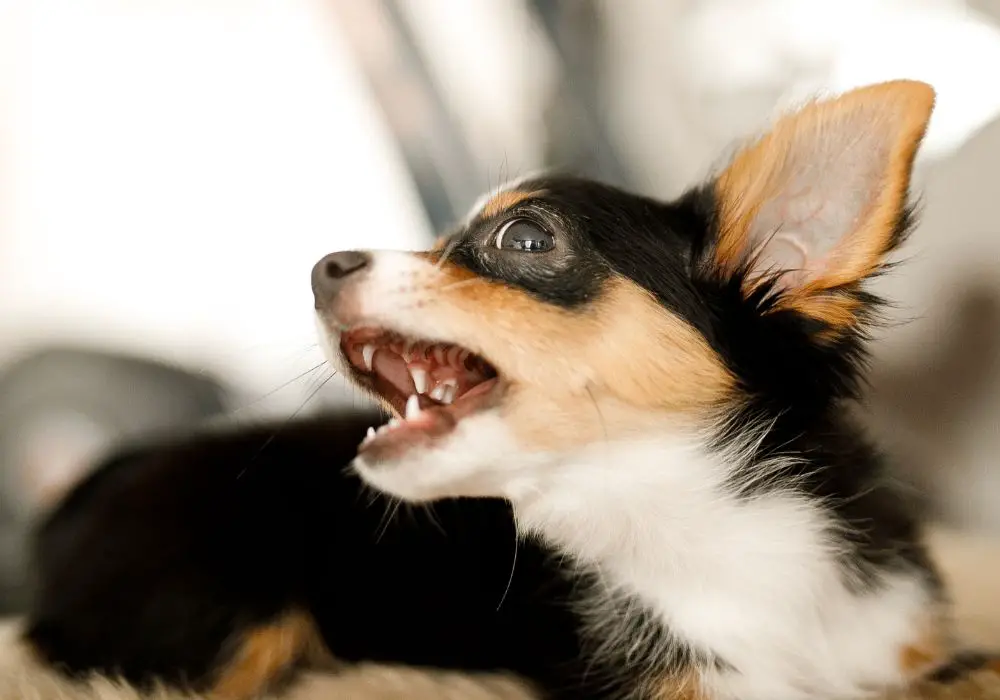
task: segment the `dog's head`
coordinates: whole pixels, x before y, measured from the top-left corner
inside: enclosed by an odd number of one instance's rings
[[[356,251],[327,255],[312,271],[316,305],[330,360],[357,385],[371,391],[399,417],[362,444],[356,466],[373,485],[412,500],[468,495],[516,496],[537,486],[537,475],[572,467],[575,455],[627,441],[655,440],[662,434],[705,436],[751,403],[774,417],[793,408],[797,415],[821,414],[854,389],[864,335],[874,302],[862,283],[880,270],[905,233],[910,170],[935,100],[930,86],[901,80],[853,91],[833,100],[813,103],[778,121],[768,133],[739,152],[719,176],[676,201],[663,203],[576,178],[544,177],[517,182],[485,199],[459,228],[427,253]],[[615,469],[614,450],[610,450],[607,468]]]

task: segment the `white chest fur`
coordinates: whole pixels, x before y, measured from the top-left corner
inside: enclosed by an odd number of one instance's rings
[[[929,595],[916,577],[887,579],[880,591],[861,595],[845,586],[835,558],[836,539],[830,535],[831,516],[807,497],[788,490],[742,499],[723,486],[732,468],[691,441],[661,440],[593,447],[558,466],[542,470],[530,482],[512,483],[510,491],[522,530],[538,533],[598,574],[608,596],[620,593],[635,595],[679,637],[724,661],[729,670],[706,671],[701,683],[714,697],[747,700],[786,700],[859,697],[869,690],[902,681],[899,658],[904,647],[918,638],[930,604]]]

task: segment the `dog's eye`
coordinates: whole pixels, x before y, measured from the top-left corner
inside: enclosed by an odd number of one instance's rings
[[[554,237],[534,223],[525,219],[515,219],[503,225],[496,235],[495,244],[498,249],[509,250],[524,252],[546,252],[554,247]]]

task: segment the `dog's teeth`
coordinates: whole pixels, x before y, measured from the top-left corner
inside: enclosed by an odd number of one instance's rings
[[[430,395],[431,398],[437,401],[443,401],[447,389],[446,385],[442,383],[437,385],[431,390]]]
[[[363,349],[363,359],[365,367],[368,372],[371,372],[373,368],[373,359],[376,349],[373,344],[366,344]]]
[[[396,418],[391,418],[387,424],[387,428],[389,429],[393,429],[399,426],[400,425],[400,421]]]
[[[414,354],[414,348],[415,342],[411,340],[405,342],[401,355],[407,363],[412,362]],[[422,393],[422,390],[418,389],[418,393]]]
[[[456,379],[452,378],[448,378],[443,380],[439,385],[443,390],[442,395],[439,400],[447,404],[451,404],[454,400],[457,394],[458,388],[458,383]]]
[[[418,395],[414,394],[408,397],[405,408],[405,419],[411,419],[420,415],[421,411],[419,404]]]
[[[362,442],[360,446],[365,446],[375,438],[377,434],[377,432],[373,427],[369,427],[366,436]]]
[[[415,388],[416,393],[421,394],[426,393],[427,383],[427,371],[418,367],[409,367],[408,369]]]

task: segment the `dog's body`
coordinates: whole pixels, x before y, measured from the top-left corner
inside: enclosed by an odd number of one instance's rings
[[[864,288],[908,232],[909,171],[932,110],[933,92],[922,84],[897,81],[807,106],[740,153],[718,178],[667,205],[571,177],[524,179],[484,200],[454,234],[428,253],[354,251],[329,255],[312,272],[316,306],[329,359],[352,381],[375,394],[399,418],[361,440],[361,424],[345,419],[338,448],[324,429],[284,434],[260,452],[181,448],[105,469],[64,503],[40,537],[42,592],[27,639],[52,664],[201,684],[221,698],[248,698],[302,659],[370,660],[511,673],[529,680],[543,697],[769,700],[863,697],[906,686],[947,668],[955,652],[944,593],[909,505],[885,474],[881,457],[843,409],[858,393],[868,331],[879,304]],[[365,483],[406,502],[437,502],[437,521],[389,529],[365,504],[359,482],[339,472],[348,462]],[[80,566],[97,555],[101,563],[81,579]],[[124,614],[104,613],[121,600]]]
[[[557,687],[573,678],[580,648],[568,603],[572,583],[535,540],[519,541],[508,504],[492,499],[441,502],[431,510],[406,506],[369,489],[345,469],[377,414],[342,414],[296,423],[219,432],[125,452],[109,462],[76,489],[38,534],[40,584],[28,637],[41,654],[77,676],[97,670],[143,688],[160,681],[229,698],[251,697],[303,659],[316,663],[327,653],[338,663],[406,664],[474,672],[512,672]]]

